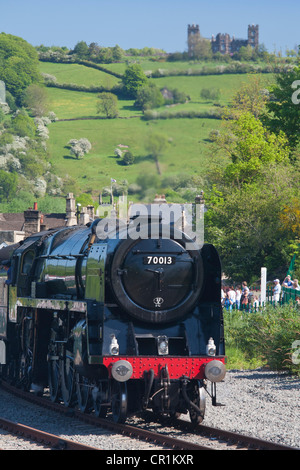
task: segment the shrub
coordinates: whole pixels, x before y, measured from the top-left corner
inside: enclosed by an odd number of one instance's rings
[[[119,112],[118,109],[118,100],[117,96],[111,93],[105,92],[98,94],[99,101],[97,103],[97,113],[103,113],[105,114],[107,118],[114,118],[118,117]]]
[[[212,88],[206,89],[208,88],[203,88],[200,94],[202,98],[207,100],[210,101],[214,101],[219,99],[220,97],[220,89]]]
[[[136,98],[138,90],[142,87],[145,86],[148,80],[142,68],[139,64],[133,64],[128,66],[122,78],[123,86],[124,84],[125,92],[131,97]]]
[[[248,360],[261,360],[273,370],[286,370],[300,375],[300,369],[299,364],[295,364],[292,359],[293,347],[294,341],[300,341],[300,319],[299,310],[289,304],[279,307],[268,306],[262,311],[255,313],[250,313],[242,315],[240,311],[234,312],[229,315],[225,313],[225,331],[226,343],[230,348],[234,347],[239,349],[244,353]]]
[[[154,84],[148,84],[138,89],[137,94],[137,98],[135,104],[135,105],[140,107],[144,110],[151,109],[162,106],[164,103],[164,99],[160,91],[156,85]]]
[[[34,122],[29,116],[22,112],[20,112],[20,113],[16,115],[14,119],[12,121],[12,126],[13,130],[18,136],[22,137],[29,136],[30,138],[34,138],[35,136],[36,130]]]
[[[76,158],[82,157],[90,151],[92,147],[91,143],[86,138],[82,138],[78,140],[76,139],[71,139],[68,143],[68,144],[71,148],[71,153],[76,156]]]
[[[122,160],[125,165],[130,165],[134,163],[135,156],[134,158],[133,154],[129,151],[127,151],[123,156]]]

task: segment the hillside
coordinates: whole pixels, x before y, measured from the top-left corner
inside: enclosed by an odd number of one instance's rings
[[[211,113],[216,116],[221,107],[228,105],[234,93],[250,76],[246,74],[231,74],[229,75],[187,76],[169,76],[150,79],[160,88],[176,89],[189,95],[190,99],[187,103],[161,108],[155,111],[168,113],[189,112],[203,113],[204,118],[177,118],[146,121],[142,119],[142,110],[135,107],[133,100],[118,99],[119,118],[107,119],[97,113],[96,105],[98,98],[98,93],[55,88],[47,88],[49,109],[55,112],[58,120],[48,126],[50,137],[48,145],[50,153],[50,160],[56,173],[62,176],[69,175],[76,183],[75,192],[90,192],[95,198],[103,188],[110,186],[110,178],[116,179],[118,183],[124,180],[130,185],[134,184],[146,175],[153,176],[152,182],[145,182],[154,188],[146,194],[151,199],[156,190],[160,189],[167,194],[173,195],[170,186],[170,181],[184,174],[190,177],[197,177],[197,184],[205,177],[205,173],[209,167],[211,156],[209,135],[211,131],[220,127],[221,123],[220,119],[206,118]],[[55,77],[58,84],[70,84],[111,88],[119,83],[120,79],[110,74],[83,65],[40,62],[40,71]],[[159,158],[161,173],[158,179],[155,163],[146,150],[145,143],[151,132],[163,134],[168,142],[167,148]],[[88,138],[92,145],[90,153],[81,159],[76,159],[66,147],[70,139]],[[134,165],[125,165],[113,152],[119,144],[128,146],[135,158]],[[220,90],[217,104],[201,98],[200,93],[203,88]],[[123,73],[126,64],[110,64],[104,67],[116,69],[118,73]],[[168,63],[168,70],[182,68],[182,63]],[[272,75],[265,75],[266,85],[272,79]],[[144,69],[149,71],[150,62],[143,64]],[[188,196],[181,191],[182,201]],[[152,70],[157,69],[157,64],[152,65]],[[139,196],[131,195],[133,199]],[[195,182],[190,184],[195,187]]]

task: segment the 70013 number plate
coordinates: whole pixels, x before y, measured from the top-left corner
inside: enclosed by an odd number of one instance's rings
[[[143,258],[143,263],[146,265],[171,265],[176,263],[176,258],[173,256],[164,255],[160,256],[156,256],[148,255]]]

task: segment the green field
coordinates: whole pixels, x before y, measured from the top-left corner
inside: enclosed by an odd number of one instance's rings
[[[101,115],[97,114],[96,106],[98,93],[78,92],[55,88],[47,88],[49,109],[55,112],[58,119],[70,119],[92,117],[100,117]],[[119,100],[119,109],[120,117],[142,116],[142,111],[134,107],[134,101],[130,100]]]
[[[140,174],[156,174],[155,162],[148,156],[145,150],[145,141],[151,131],[159,132],[167,136],[169,141],[168,147],[163,156],[159,159],[163,175],[187,173],[192,174],[203,174],[208,167],[207,146],[207,139],[210,131],[218,126],[219,122],[214,120],[182,119],[177,119],[147,123],[139,119],[118,119],[114,120],[95,120],[56,122],[49,126],[51,136],[49,146],[51,156],[51,162],[54,166],[57,173],[62,176],[67,174],[75,178],[83,191],[92,191],[96,194],[102,187],[110,184],[110,177],[114,178],[118,181],[126,179],[129,183],[133,183]],[[92,144],[92,151],[82,159],[78,160],[70,156],[70,152],[65,147],[71,138],[88,138]],[[125,167],[114,154],[114,150],[119,144],[128,145],[136,159],[135,164]]]
[[[102,86],[110,88],[118,83],[119,79],[114,76],[92,68],[86,67],[82,65],[76,64],[64,64],[45,62],[40,62],[40,71],[47,74],[54,75],[59,83],[74,83],[78,85],[84,85],[88,86],[93,85]]]
[[[154,162],[145,151],[145,142],[150,132],[161,133],[169,139],[167,149],[159,159],[161,171],[161,177],[184,174],[204,176],[210,164],[211,154],[209,136],[210,131],[221,127],[221,121],[214,119],[171,119],[152,121],[141,120],[142,112],[134,106],[134,100],[119,100],[119,119],[99,119],[96,111],[97,93],[71,91],[55,88],[47,88],[49,109],[57,114],[58,121],[49,126],[50,136],[48,147],[50,155],[50,160],[57,174],[63,177],[68,175],[76,180],[81,192],[91,192],[95,196],[106,186],[110,185],[110,178],[114,178],[118,181],[127,180],[129,184],[134,183],[139,175],[157,175],[157,170]],[[213,103],[202,100],[200,93],[202,88],[220,88],[220,105],[226,106],[238,88],[249,79],[249,75],[241,75],[203,76],[179,76],[153,79],[159,87],[177,88],[190,96],[191,100],[187,103],[166,108],[170,112],[185,110],[207,111],[214,108]],[[59,83],[73,83],[81,85],[92,85],[113,86],[120,81],[116,78],[103,72],[80,65],[47,63],[43,62],[40,66],[41,71],[56,76]],[[92,147],[90,153],[81,159],[73,158],[67,146],[69,139],[79,139],[84,137],[90,140]],[[113,153],[118,144],[128,145],[136,160],[133,165],[125,166]],[[265,76],[267,84],[272,76]],[[115,64],[120,66],[125,64]]]

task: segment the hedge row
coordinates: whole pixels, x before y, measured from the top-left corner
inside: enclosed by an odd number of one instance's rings
[[[172,76],[202,76],[211,75],[234,74],[259,73],[278,73],[292,69],[295,66],[287,64],[279,65],[274,65],[270,64],[262,66],[258,65],[248,64],[238,62],[232,64],[215,66],[213,67],[205,66],[200,69],[196,69],[190,68],[184,70],[172,69],[158,69],[152,72],[151,75],[152,78],[156,78]]]
[[[101,86],[94,85],[88,86],[84,85],[80,85],[72,83],[59,83],[54,81],[50,81],[46,83],[46,87],[51,87],[56,88],[63,89],[71,91],[85,92],[92,93],[98,93],[107,92],[112,93],[120,97],[125,96],[125,93],[122,84],[118,85],[113,86],[115,87],[108,88]]]
[[[197,118],[206,119],[222,119],[222,111],[220,110],[216,111],[215,109],[212,109],[208,111],[186,110],[182,110],[174,112],[166,111],[145,110],[142,120],[143,119],[147,121],[149,120],[168,119],[172,119],[189,118],[193,119]]]

